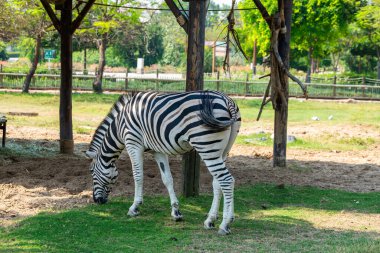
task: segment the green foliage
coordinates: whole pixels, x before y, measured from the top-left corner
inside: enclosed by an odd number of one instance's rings
[[[380,46],[380,0],[373,0],[372,3],[361,8],[356,15],[356,18],[358,26],[366,32],[369,42],[370,42],[374,45]]]
[[[21,38],[20,39],[16,49],[18,49],[20,53],[20,57],[25,57],[32,61],[34,52],[35,50],[35,41],[33,38],[27,37],[23,37]]]
[[[192,198],[180,198],[182,212],[185,218],[184,222],[173,222],[170,217],[168,197],[146,197],[141,209],[142,215],[136,218],[129,218],[126,213],[132,201],[119,198],[111,198],[110,202],[104,205],[89,205],[85,207],[55,212],[45,212],[23,220],[16,226],[0,229],[0,251],[7,252],[204,252],[242,252],[297,252],[379,252],[380,242],[376,233],[367,230],[379,229],[368,226],[354,229],[338,227],[347,222],[347,217],[355,225],[356,220],[361,222],[368,217],[374,218],[380,211],[378,203],[379,193],[355,193],[333,190],[323,190],[311,187],[301,187],[287,186],[279,188],[269,184],[257,184],[238,188],[235,193],[235,207],[236,219],[232,226],[232,234],[227,237],[218,236],[215,230],[208,231],[204,230],[202,224],[212,199],[209,195]],[[324,219],[336,222],[338,229],[334,227],[323,227]]]
[[[257,39],[258,51],[258,55],[263,57],[268,55],[268,51],[270,46],[270,30],[267,24],[262,17],[259,11],[245,11],[241,13],[242,23],[242,28],[238,30],[241,37],[241,40],[243,48],[248,55],[252,55],[253,50],[254,40]],[[277,1],[271,0],[264,0],[261,1],[266,8],[269,14],[274,14],[277,9]],[[239,4],[239,8],[249,8],[256,7],[252,0],[242,0]]]
[[[158,62],[162,65],[170,65],[180,69],[185,69],[186,65],[186,56],[187,39],[186,34],[176,21],[174,17],[171,13],[163,12],[153,17],[152,22],[159,22],[159,24],[166,24],[162,26],[163,50],[163,54],[161,60]]]
[[[6,48],[6,44],[0,40],[0,60],[5,60],[9,57],[7,57]]]
[[[291,67],[305,70],[310,61],[306,57],[307,52],[311,52],[311,57],[316,58],[325,57],[337,50],[342,50],[340,38],[345,36],[347,33],[348,24],[353,21],[356,9],[355,1],[345,0],[338,0],[334,1],[324,0],[314,0],[310,1],[302,0],[302,1],[293,1],[292,31],[291,44],[291,58],[298,58],[291,61]],[[247,52],[252,52],[254,39],[258,40],[258,56],[267,56],[270,45],[270,31],[267,24],[261,16],[259,11],[242,12],[243,27],[240,30],[242,36],[243,46]],[[262,1],[270,14],[274,14],[277,10],[277,5],[278,1],[270,0]],[[255,6],[251,0],[242,0],[239,5],[242,9]]]
[[[349,23],[353,21],[356,7],[352,0],[338,0],[334,1],[322,0],[313,0],[311,1],[298,1],[294,2],[294,11],[292,33],[292,45],[299,49],[312,52],[312,57],[322,56],[324,53],[325,45],[332,43],[338,43],[338,38],[345,33]]]

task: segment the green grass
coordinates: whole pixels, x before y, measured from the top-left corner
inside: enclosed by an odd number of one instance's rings
[[[168,198],[158,197],[147,197],[142,208],[142,216],[135,218],[127,217],[127,211],[132,202],[119,198],[112,198],[108,204],[99,206],[92,204],[82,208],[77,208],[57,213],[47,212],[22,220],[14,227],[0,228],[0,252],[354,252],[380,252],[380,229],[368,223],[380,218],[379,193],[351,193],[334,190],[324,190],[308,187],[295,187],[287,186],[283,189],[270,185],[256,185],[236,190],[236,219],[232,227],[232,235],[226,237],[218,236],[216,232],[203,230],[202,224],[211,202],[211,196],[202,196],[198,198],[181,199],[181,208],[186,221],[177,223],[170,220],[170,211]],[[343,213],[349,216],[352,225],[336,223],[335,227],[330,225]],[[327,219],[331,223],[323,223]]]
[[[291,124],[317,124],[321,125],[342,124],[362,124],[374,126],[380,128],[380,103],[341,103],[333,101],[297,100],[290,99],[289,104],[288,122]],[[255,99],[242,99],[237,101],[242,114],[243,121],[251,121],[256,120],[259,110],[261,104],[261,100]],[[268,122],[267,121],[273,122],[274,114],[271,104],[268,104],[264,109],[260,121]],[[314,116],[318,116],[321,121],[313,121],[310,119]],[[329,121],[328,117],[333,114],[333,120]]]
[[[36,93],[28,94],[12,93],[0,92],[0,98],[1,102],[0,107],[0,113],[5,114],[9,112],[37,112],[39,115],[35,117],[17,116],[13,116],[7,115],[9,125],[21,127],[23,126],[28,127],[39,127],[55,129],[59,129],[59,96],[57,95]],[[111,94],[106,95],[86,94],[73,94],[72,98],[73,102],[73,125],[74,133],[90,133],[92,128],[96,127],[106,115],[112,105],[120,95]]]
[[[354,137],[338,138],[331,134],[324,134],[316,137],[300,138],[296,138],[295,142],[288,142],[287,146],[291,149],[298,149],[321,150],[329,151],[334,150],[346,151],[357,150],[365,150],[370,148],[377,142],[374,138],[368,137],[369,138]],[[254,133],[256,134],[244,135],[238,135],[236,142],[238,144],[252,146],[265,146],[269,147],[273,146],[273,139],[271,139],[271,134],[267,133]]]

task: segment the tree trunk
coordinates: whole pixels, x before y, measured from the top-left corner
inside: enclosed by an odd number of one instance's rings
[[[63,5],[63,8],[61,12],[61,75],[60,98],[60,107],[59,111],[60,119],[60,152],[64,154],[73,154],[74,150],[73,132],[72,123],[72,35],[71,31],[72,23],[72,0],[66,0]]]
[[[88,75],[87,64],[87,50],[88,49],[84,48],[83,59],[83,73],[84,75]]]
[[[313,60],[312,57],[312,48],[309,48],[308,55],[309,64],[307,69],[307,73],[305,82],[308,83],[312,82],[311,81],[311,68]]]
[[[106,60],[105,56],[107,45],[107,33],[105,34],[103,34],[101,39],[96,43],[98,43],[99,55],[99,59],[98,70],[96,74],[96,78],[93,84],[93,88],[94,92],[98,93],[102,93],[102,84],[104,69],[106,64]]]
[[[203,90],[204,78],[204,56],[205,34],[205,23],[207,8],[206,1],[189,1],[189,12],[188,35],[187,66],[186,91]],[[183,155],[182,162],[183,160],[183,173],[184,177],[183,184],[183,195],[187,197],[199,195],[200,157],[194,150]]]
[[[23,85],[22,92],[25,93],[29,93],[30,84],[33,77],[37,68],[39,62],[41,43],[42,39],[41,35],[37,35],[36,40],[35,50],[31,68],[30,68],[29,72],[26,77]]]
[[[377,61],[378,59],[377,64],[377,79],[380,80],[380,47],[377,47]]]
[[[274,130],[273,160],[273,167],[286,167],[286,156],[287,134],[288,106],[289,84],[288,77],[281,69],[278,64],[275,65],[276,69],[272,69],[271,72],[275,72],[276,78],[279,78],[274,82],[280,82],[280,89],[282,94],[284,98],[282,100],[280,95],[271,96],[275,99],[273,104],[275,109]],[[278,51],[281,57],[286,68],[289,68],[290,41],[291,29],[292,8],[293,4],[293,0],[284,0],[284,13],[286,30],[285,34],[280,33],[278,39]],[[279,1],[279,10],[280,6],[281,1]],[[278,62],[273,60],[273,55],[271,61]],[[273,62],[272,65],[273,68]]]

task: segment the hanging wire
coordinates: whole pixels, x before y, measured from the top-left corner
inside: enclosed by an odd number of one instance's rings
[[[99,3],[95,2],[94,5],[102,6],[107,7],[119,8],[128,9],[144,10],[161,11],[170,11],[170,9],[164,8],[154,8],[150,7],[134,6],[128,6],[112,4],[107,4]],[[255,10],[258,8],[254,7],[249,7],[251,8],[239,8],[233,9],[236,11],[242,11]],[[213,10],[208,10],[208,12],[227,12],[232,10],[230,9],[211,9]],[[89,3],[86,1],[79,1],[77,2],[84,3]],[[188,12],[188,10],[181,9],[185,12]]]
[[[178,1],[179,4],[181,8],[183,13],[186,17],[188,19],[189,19],[188,12],[186,11],[181,3],[181,1]]]

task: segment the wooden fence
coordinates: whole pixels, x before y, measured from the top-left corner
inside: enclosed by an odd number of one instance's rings
[[[380,80],[378,80],[363,77],[359,78],[347,78],[343,79],[333,78],[313,78],[311,83],[306,83],[308,90],[308,94],[310,98],[347,98],[380,100]],[[185,80],[181,74],[162,74],[157,72],[152,74],[138,75],[133,73],[125,74],[116,74],[109,76],[106,75],[103,80],[103,91],[147,91],[176,92],[185,90]],[[248,75],[229,78],[218,75],[209,75],[205,74],[204,89],[215,90],[221,91],[227,94],[243,96],[263,96],[268,83],[268,79],[253,79]],[[37,74],[33,77],[30,90],[52,90],[59,89],[60,85],[60,75],[48,74]],[[22,89],[23,82],[25,78],[26,74],[12,73],[0,73],[0,89]],[[95,79],[95,75],[73,75],[73,90],[92,90],[92,83]],[[289,92],[290,96],[295,97],[302,96],[302,92],[296,83],[289,83]]]

